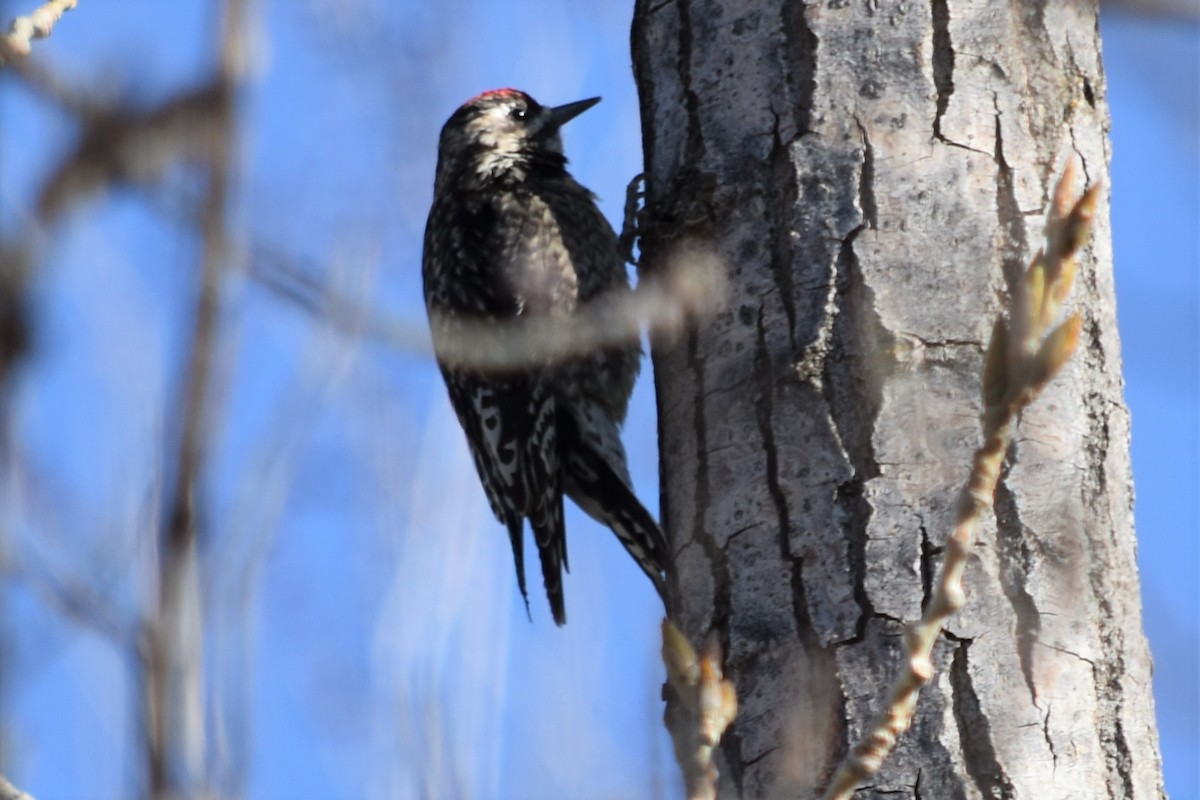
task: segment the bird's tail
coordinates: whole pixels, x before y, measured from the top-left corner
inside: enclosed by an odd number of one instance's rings
[[[531,616],[525,578],[523,546],[524,518],[518,515],[510,515],[505,521],[509,534],[514,560],[519,589],[526,608],[527,616]]]
[[[561,626],[566,620],[563,592],[562,573],[567,564],[566,540],[563,510],[560,452],[560,444],[556,424],[559,415],[557,397],[542,384],[530,399],[532,411],[530,427],[521,461],[526,489],[526,511],[540,558],[545,587],[555,622]]]
[[[562,497],[561,491],[556,491],[538,510],[529,516],[530,524],[539,553],[546,592],[555,622],[561,627],[566,621],[562,577],[563,568],[568,568]]]
[[[580,435],[574,420],[563,421],[570,414],[560,414],[559,434],[563,439],[562,447],[565,489],[574,502],[593,518],[609,527],[653,584],[666,605],[666,592],[664,576],[669,564],[669,549],[661,528],[640,502],[626,481],[608,459]]]

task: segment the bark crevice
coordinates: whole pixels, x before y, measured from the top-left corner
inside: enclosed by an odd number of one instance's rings
[[[816,60],[818,40],[808,21],[806,13],[807,5],[802,2],[783,2],[782,18],[785,58],[785,76],[797,137],[811,132],[813,99],[816,89]]]
[[[796,348],[796,310],[793,258],[795,248],[791,233],[793,228],[799,193],[799,185],[796,169],[787,146],[782,140],[779,128],[779,119],[776,114],[772,133],[773,142],[769,160],[769,172],[774,190],[773,195],[780,197],[777,203],[764,197],[763,201],[769,210],[771,225],[770,269],[787,319],[789,340],[792,351]],[[759,321],[760,339],[765,339],[762,329],[762,313],[760,308]]]
[[[1028,539],[1019,515],[1019,506],[1012,491],[1005,481],[1007,476],[1003,474],[996,488],[994,507],[997,526],[997,548],[999,560],[999,577],[1002,590],[1014,613],[1016,622],[1014,634],[1018,658],[1024,680],[1034,706],[1039,708],[1038,693],[1033,669],[1034,648],[1038,641],[1041,629],[1041,615],[1033,598],[1028,592],[1025,583],[1033,565]],[[1017,448],[1014,443],[1009,458]]]
[[[972,643],[971,639],[960,639],[953,656],[950,671],[950,679],[953,695],[953,711],[959,734],[961,747],[966,770],[983,797],[999,800],[1014,800],[1015,794],[1012,784],[999,761],[992,739],[990,720],[982,710],[971,677],[968,652]]]
[[[923,520],[919,528],[921,539],[921,557],[920,566],[922,590],[921,608],[924,613],[933,594],[934,582],[937,572],[937,559],[944,551],[944,547],[938,547],[933,544]]]
[[[1010,291],[1023,280],[1028,249],[1028,243],[1024,219],[1017,199],[1013,171],[1005,156],[1000,109],[996,106],[994,126],[995,142],[994,158],[997,166],[996,185],[996,204],[1000,234],[1000,255],[1004,278]]]
[[[1052,708],[1052,704],[1048,704],[1043,717],[1042,731],[1044,739],[1050,752],[1052,759],[1052,774],[1057,773],[1058,758],[1050,728],[1050,717]]]
[[[867,590],[869,527],[872,511],[865,492],[866,482],[880,474],[871,442],[871,434],[881,398],[877,391],[879,387],[856,363],[856,346],[865,346],[863,331],[855,329],[852,315],[870,314],[870,298],[859,295],[861,276],[853,243],[865,228],[865,222],[853,229],[843,241],[835,265],[833,302],[828,327],[832,330],[820,340],[829,342],[822,364],[821,386],[837,439],[840,443],[852,472],[850,478],[836,485],[835,505],[846,544],[854,599],[860,610],[854,637],[842,644],[863,640],[868,620],[877,613]],[[878,320],[873,319],[873,327],[880,328]]]
[[[780,483],[778,464],[779,456],[773,431],[774,415],[774,393],[775,389],[774,370],[766,339],[766,332],[763,321],[763,310],[760,306],[757,322],[757,334],[754,356],[754,368],[759,384],[755,400],[756,418],[763,443],[766,466],[766,478],[768,490],[776,510],[781,557],[787,559],[790,554],[789,546],[791,531],[786,495]]]
[[[692,332],[688,338],[688,365],[694,379],[694,392],[692,400],[693,428],[697,456],[694,477],[695,489],[691,539],[700,544],[709,562],[715,594],[713,601],[711,626],[727,634],[731,603],[731,585],[725,549],[718,543],[713,532],[707,529],[706,518],[710,503],[710,484],[708,464],[706,405],[707,401],[705,390],[705,362],[699,355],[698,333]],[[728,646],[727,640],[723,645]]]
[[[678,61],[680,85],[682,89],[688,121],[684,165],[694,167],[702,161],[706,149],[699,110],[699,100],[692,86],[693,29],[689,3],[678,3],[679,29],[679,52]]]
[[[878,213],[876,200],[874,192],[874,150],[867,129],[856,116],[855,122],[860,134],[863,148],[863,158],[859,176],[859,184],[858,189],[859,201],[864,223],[868,229],[873,230],[878,227],[877,222]]]
[[[947,0],[932,0],[932,69],[936,95],[936,112],[933,125],[934,137],[942,141],[948,141],[942,132],[941,123],[954,90],[953,74],[955,61],[955,55],[949,29],[949,13]]]

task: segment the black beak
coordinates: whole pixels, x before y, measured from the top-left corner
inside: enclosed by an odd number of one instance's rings
[[[551,130],[555,130],[601,101],[600,96],[591,98],[554,107],[549,109],[549,123],[546,127]]]

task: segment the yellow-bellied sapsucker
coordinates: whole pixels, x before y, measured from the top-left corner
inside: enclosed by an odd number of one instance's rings
[[[620,432],[642,353],[637,342],[587,347],[559,360],[531,359],[515,367],[457,363],[445,353],[463,349],[446,340],[465,328],[455,321],[474,323],[473,331],[547,318],[570,328],[572,314],[596,298],[629,291],[628,278],[613,229],[597,207],[594,196],[567,172],[559,127],[600,101],[594,98],[556,107],[543,107],[522,91],[504,89],[483,93],[461,106],[445,123],[440,137],[434,199],[425,231],[423,265],[424,292],[440,368],[494,514],[508,528],[521,592],[528,604],[523,567],[523,524],[528,518],[539,553],[548,598],[556,623],[566,622],[561,580],[567,557],[562,498],[564,492],[590,516],[610,527],[662,595],[669,552],[662,531],[633,493]]]

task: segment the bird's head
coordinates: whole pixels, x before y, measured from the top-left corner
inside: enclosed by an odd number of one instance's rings
[[[464,103],[443,126],[439,144],[438,185],[450,182],[482,183],[499,179],[524,180],[529,172],[541,169],[562,170],[565,164],[560,127],[601,100],[597,97],[554,107],[542,106],[526,93],[513,89],[500,89],[483,93]]]

